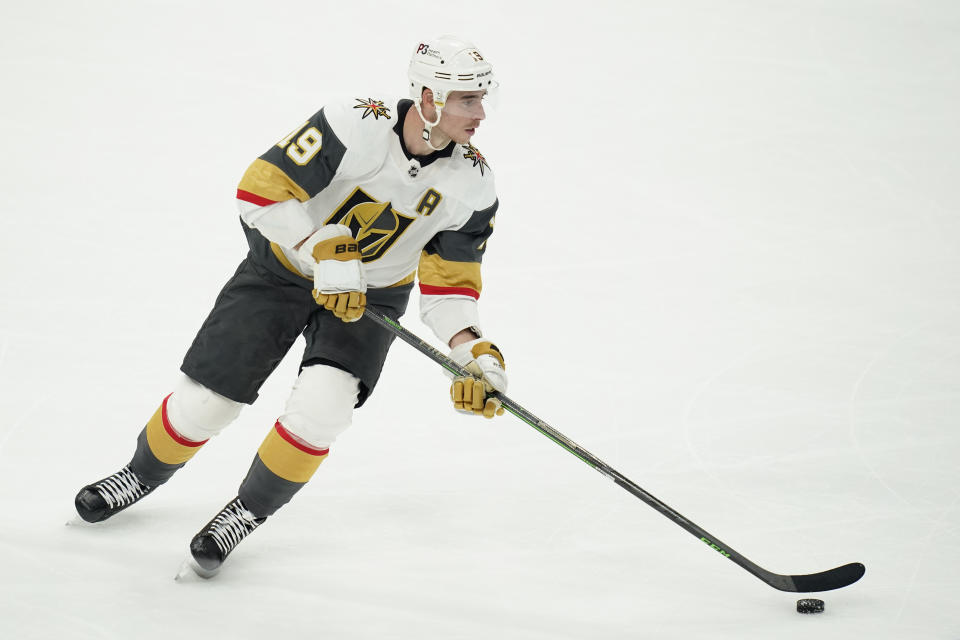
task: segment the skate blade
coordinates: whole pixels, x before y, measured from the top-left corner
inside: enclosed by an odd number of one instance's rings
[[[192,555],[188,553],[187,557],[182,563],[177,573],[173,579],[178,582],[186,582],[198,579],[207,580],[217,575],[219,569],[213,571],[205,569],[197,564]]]
[[[75,515],[70,519],[65,522],[65,526],[72,527],[91,527],[99,523],[89,522],[83,519],[79,515]]]

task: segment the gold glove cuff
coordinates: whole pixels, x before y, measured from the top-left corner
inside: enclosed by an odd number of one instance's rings
[[[319,242],[312,248],[312,257],[318,262],[325,260],[349,261],[361,258],[357,241],[346,236],[339,236]]]

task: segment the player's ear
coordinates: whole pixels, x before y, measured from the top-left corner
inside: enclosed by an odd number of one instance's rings
[[[425,105],[434,106],[434,98],[432,90],[428,88],[424,87],[421,93],[421,103]]]

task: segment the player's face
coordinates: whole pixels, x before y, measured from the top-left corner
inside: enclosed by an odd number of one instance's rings
[[[477,128],[486,116],[483,103],[485,92],[481,91],[464,92],[455,90],[448,95],[446,103],[443,108],[440,122],[436,127],[458,144],[467,144],[475,133]]]

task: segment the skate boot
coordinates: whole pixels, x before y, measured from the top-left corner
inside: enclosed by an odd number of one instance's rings
[[[157,487],[145,486],[127,465],[119,471],[95,483],[85,486],[77,495],[75,499],[75,506],[78,513],[83,520],[92,523],[103,521],[135,503],[150,493]]]
[[[238,496],[225,506],[190,542],[190,557],[188,561],[196,574],[203,578],[210,578],[216,575],[225,559],[242,540],[265,521],[267,517],[257,517],[247,509]]]

